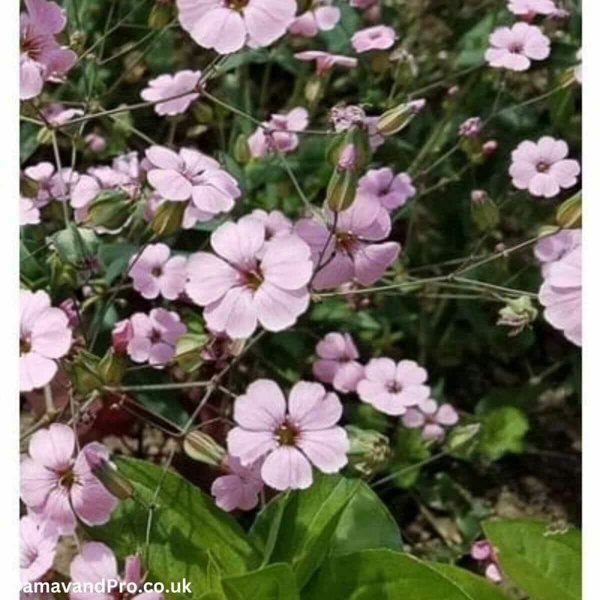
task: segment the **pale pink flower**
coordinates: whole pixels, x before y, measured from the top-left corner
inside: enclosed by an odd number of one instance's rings
[[[171,116],[184,113],[189,107],[199,96],[197,87],[202,75],[200,71],[183,70],[177,72],[172,75],[168,74],[164,74],[148,82],[148,87],[141,91],[141,96],[145,101],[156,102],[154,106],[154,110],[159,116],[167,115]]]
[[[79,554],[75,556],[70,566],[70,576],[73,583],[81,586],[93,584],[106,584],[113,581],[122,583],[125,589],[130,589],[128,585],[142,587],[142,579],[140,559],[137,555],[128,556],[125,560],[125,571],[123,579],[119,575],[117,560],[112,550],[103,543],[95,542],[88,542],[83,545]],[[69,595],[69,600],[112,600],[116,597],[122,598],[120,594],[115,595],[114,590],[106,593],[96,592],[85,592],[71,591]],[[135,600],[163,600],[164,596],[158,593],[150,592],[138,594],[134,593],[123,596]]]
[[[508,8],[513,14],[521,16],[530,17],[534,16],[538,14],[543,15],[551,15],[556,12],[557,8],[553,0],[509,0]]]
[[[137,363],[147,362],[151,365],[160,368],[169,363],[175,353],[175,347],[180,337],[186,333],[187,329],[177,313],[161,308],[151,309],[150,314],[136,313],[130,317],[131,329],[131,338],[127,344],[127,352],[133,361]]]
[[[91,167],[86,174],[80,175],[72,189],[70,201],[71,205],[76,211],[76,216],[79,221],[83,221],[87,214],[87,209],[89,205],[101,192],[111,190],[121,191],[133,197],[139,185],[139,180],[121,169],[115,167],[119,159],[115,159],[112,166],[107,166]]]
[[[497,560],[491,544],[484,540],[480,541],[476,542],[471,546],[470,556],[477,561],[487,563],[485,570],[485,576],[494,583],[498,583],[504,580],[497,564]]]
[[[33,224],[39,224],[41,219],[39,207],[36,204],[31,198],[21,196],[19,205],[20,213],[19,221],[21,226]]]
[[[284,237],[292,233],[293,225],[292,221],[280,211],[276,210],[268,212],[261,209],[254,209],[250,215],[252,217],[262,222],[265,228],[265,239],[267,242],[273,239]]]
[[[294,19],[287,29],[290,33],[307,37],[315,37],[319,31],[330,31],[336,26],[341,17],[341,13],[340,9],[331,5],[331,1],[323,0],[316,0],[311,4],[309,9]]]
[[[485,58],[491,67],[502,68],[517,71],[524,71],[530,68],[532,60],[544,60],[550,55],[550,40],[542,32],[539,27],[520,22],[510,28],[506,27],[497,28],[490,36],[490,46],[485,54]]]
[[[544,272],[544,281],[539,292],[540,303],[545,307],[544,317],[553,327],[562,331],[567,339],[579,347],[582,343],[582,300],[581,245],[579,245],[558,260],[549,264]]]
[[[186,259],[182,256],[170,256],[170,249],[165,243],[147,245],[141,254],[131,257],[129,275],[133,280],[133,286],[144,298],[154,299],[161,295],[168,300],[174,300],[184,291],[186,280]]]
[[[252,135],[248,138],[248,146],[253,157],[257,158],[261,158],[270,153],[289,153],[293,151],[298,147],[299,141],[297,133],[304,130],[308,125],[308,111],[302,107],[296,107],[287,113],[281,114],[273,114],[269,121],[263,122]]]
[[[58,533],[52,525],[39,525],[31,516],[23,516],[20,521],[20,575],[21,585],[39,580],[52,568],[56,552],[56,546],[58,539]]]
[[[90,151],[94,153],[99,153],[106,149],[107,144],[106,139],[101,135],[97,133],[90,133],[84,137],[84,141]]]
[[[41,162],[37,164],[27,167],[24,171],[25,176],[37,185],[37,190],[36,197],[32,199],[38,208],[45,206],[52,200],[64,201],[70,194],[72,189],[79,179],[79,174],[69,168],[64,168],[58,172],[52,163],[48,162]]]
[[[229,222],[220,226],[211,236],[211,244],[215,254],[200,251],[188,258],[188,282],[185,291],[195,303],[204,307],[204,318],[209,328],[217,332],[224,332],[233,338],[246,338],[254,332],[259,323],[268,331],[280,331],[293,325],[299,316],[307,310],[310,298],[307,286],[312,274],[312,263],[310,259],[310,250],[304,241],[294,235],[273,238],[266,243],[265,224],[251,216],[245,216],[236,223]]]
[[[190,149],[181,149],[178,154],[163,146],[153,146],[146,151],[146,156],[149,163],[147,176],[149,182],[162,198],[166,200],[188,202],[184,217],[184,227],[189,228],[197,221],[209,221],[219,214],[231,211],[241,194],[237,181],[221,167],[217,161],[198,151]]]
[[[431,399],[422,400],[415,408],[408,408],[402,416],[402,423],[409,428],[418,428],[422,429],[422,435],[423,439],[428,440],[436,439],[440,440],[444,438],[445,434],[445,428],[456,424],[459,419],[458,414],[452,406],[446,403],[439,406],[435,400]]]
[[[379,3],[379,0],[350,0],[350,6],[364,10],[371,8]]]
[[[482,128],[482,121],[480,117],[471,117],[463,122],[459,127],[459,136],[463,137],[468,139],[477,137],[480,133]]]
[[[347,393],[355,391],[358,383],[364,376],[364,368],[358,361],[359,353],[350,334],[333,332],[326,335],[317,345],[316,350],[317,358],[313,365],[313,374],[319,381],[332,384],[337,391]]]
[[[56,3],[45,0],[25,0],[26,12],[21,13],[20,18],[20,97],[22,101],[38,96],[41,92],[45,81],[62,76],[75,64],[77,57],[73,51],[64,48],[59,45],[55,38],[66,26],[65,12]]]
[[[295,17],[297,6],[296,0],[200,0],[177,0],[180,24],[200,46],[213,49],[220,54],[229,54],[237,51],[245,46],[254,47],[267,47],[283,36]]]
[[[28,291],[21,291],[20,296],[21,313],[20,324],[20,391],[28,391],[45,386],[52,380],[58,369],[56,361],[68,353],[72,340],[72,334],[68,324],[68,318],[60,308],[50,307],[50,299],[47,293],[43,291],[32,292]]]
[[[536,242],[534,249],[534,253],[536,257],[542,264],[542,273],[546,275],[550,265],[554,262],[558,261],[582,243],[582,229],[566,229],[560,231],[555,234],[545,236]]]
[[[397,258],[401,246],[396,242],[384,242],[391,230],[391,222],[388,213],[382,209],[377,200],[365,197],[356,199],[350,208],[339,213],[334,227],[333,214],[326,210],[327,224],[313,218],[300,220],[296,225],[294,231],[310,246],[316,271],[313,282],[314,289],[336,288],[343,284],[355,281],[365,286],[371,285],[381,277],[387,269]]]
[[[273,381],[263,379],[253,382],[247,389],[246,394],[237,398],[234,405],[234,419],[237,425],[229,433],[227,438],[229,453],[239,458],[243,465],[249,465],[264,457],[260,475],[266,484],[277,490],[296,489],[307,489],[313,482],[312,465],[324,473],[336,473],[346,465],[349,442],[345,430],[337,424],[342,415],[342,405],[336,394],[327,392],[321,384],[300,381],[292,387],[287,402],[279,386]]]
[[[295,58],[302,61],[315,61],[317,74],[321,75],[327,72],[336,65],[348,68],[353,68],[357,66],[358,62],[357,58],[334,54],[322,51],[304,51],[294,54]]]
[[[50,103],[43,108],[41,112],[46,120],[51,124],[57,126],[61,126],[66,124],[71,120],[84,114],[83,109],[71,108],[66,108],[62,103]]]
[[[391,358],[376,358],[369,361],[365,368],[365,378],[358,383],[357,391],[361,400],[371,405],[378,410],[389,415],[397,416],[405,414],[408,408],[415,406],[430,397],[431,389],[425,383],[427,379],[427,371],[412,360],[402,360],[396,364]]]
[[[395,174],[390,168],[385,167],[380,169],[371,169],[358,181],[357,198],[367,197],[376,199],[384,209],[390,211],[405,205],[409,198],[415,196],[416,190],[412,183],[411,177],[406,173]]]
[[[21,461],[21,497],[36,522],[53,526],[63,535],[72,534],[79,519],[88,525],[99,525],[107,523],[111,513],[119,501],[108,492],[92,472],[87,455],[98,455],[108,461],[109,453],[107,448],[96,442],[88,444],[75,456],[75,435],[72,429],[65,425],[55,423],[33,435],[29,444],[29,455]]]
[[[566,158],[569,152],[568,145],[564,141],[545,136],[536,142],[527,140],[521,143],[512,153],[512,161],[509,171],[514,187],[523,190],[528,189],[533,196],[551,198],[560,193],[561,189],[566,189],[576,185],[580,169],[578,161]]]
[[[215,479],[211,487],[211,493],[215,498],[215,503],[223,510],[230,512],[237,509],[247,511],[256,507],[258,503],[260,494],[264,487],[260,474],[262,464],[261,460],[244,467],[238,458],[231,456],[227,456],[224,461],[223,466],[227,473]]]
[[[354,49],[357,53],[362,53],[374,50],[385,50],[391,48],[395,42],[396,36],[395,32],[390,26],[379,25],[357,31],[351,38],[351,42]]]

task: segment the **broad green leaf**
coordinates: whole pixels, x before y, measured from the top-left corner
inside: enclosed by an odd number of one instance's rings
[[[527,417],[522,411],[514,407],[506,406],[493,409],[483,415],[481,423],[478,451],[486,457],[492,460],[497,460],[507,453],[520,453],[523,448],[523,439],[529,428]]]
[[[52,236],[52,241],[57,252],[63,261],[77,266],[84,258],[95,255],[98,247],[98,239],[93,230],[84,228],[79,228],[72,225],[67,228],[58,232]]]
[[[303,600],[509,600],[506,596],[475,576],[461,572],[458,568],[424,562],[412,556],[388,550],[366,550],[361,552],[329,559],[303,593]]]
[[[105,280],[110,286],[117,277],[121,275],[126,268],[131,258],[136,252],[138,246],[125,242],[117,242],[119,243],[104,244],[99,247],[98,252],[98,257],[105,272]]]
[[[451,581],[465,593],[467,598],[475,600],[510,600],[509,596],[494,584],[489,581],[470,572],[452,565],[427,561],[425,564],[447,579]]]
[[[399,526],[385,505],[367,484],[361,481],[356,493],[348,503],[344,510],[331,540],[330,554],[335,556],[367,549],[387,548],[394,550],[401,550],[403,546]]]
[[[300,600],[294,573],[288,564],[273,564],[262,569],[238,576],[223,579],[222,584],[227,600]]]
[[[515,584],[525,592],[531,600],[581,600],[581,534],[577,529],[561,530],[553,529],[549,524],[538,521],[522,519],[489,521],[483,524],[484,532],[495,549],[502,572]]]
[[[329,549],[329,545],[345,508],[357,492],[361,482],[337,476],[319,476],[308,490],[283,494],[275,498],[258,516],[251,530],[251,537],[262,550],[268,562],[286,562],[291,564],[295,572],[300,588],[305,584],[324,559]]]
[[[258,566],[261,557],[233,518],[216,507],[213,500],[174,472],[144,461],[128,458],[119,458],[116,462],[121,473],[131,481],[135,488],[137,500],[133,499],[121,502],[115,511],[108,525],[90,530],[92,536],[109,544],[120,558],[139,551],[146,560],[150,580],[166,582],[188,579],[195,594],[199,595],[212,589],[209,571],[211,560],[215,561],[224,576],[239,575]],[[146,532],[148,524],[148,508],[152,503],[156,489],[160,489],[156,499],[149,538],[148,555],[145,546]],[[171,594],[169,598],[183,598],[188,596]]]

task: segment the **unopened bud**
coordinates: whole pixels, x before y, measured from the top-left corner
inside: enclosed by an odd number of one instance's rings
[[[234,156],[235,160],[239,163],[244,164],[250,161],[252,157],[248,143],[248,137],[244,134],[240,134],[237,138],[234,147]]]
[[[104,453],[96,450],[97,444],[90,444],[84,451],[87,461],[94,476],[99,480],[109,493],[121,500],[126,500],[132,497],[134,493],[134,488],[130,481],[119,472],[115,464],[108,460]]]
[[[578,227],[581,225],[582,209],[582,194],[580,190],[578,193],[566,200],[558,207],[556,215],[556,220],[559,226],[563,228],[569,228]]]
[[[89,205],[87,216],[87,221],[94,226],[103,228],[112,231],[117,230],[124,226],[131,214],[131,209],[132,205],[130,199],[121,191],[110,190],[110,191],[101,192]]]
[[[347,144],[343,149],[338,160],[337,165],[337,169],[344,171],[350,171],[355,169],[356,163],[356,150],[354,144]]]
[[[490,198],[486,192],[482,190],[474,190],[471,194],[471,213],[473,221],[479,230],[488,231],[497,226],[500,220],[500,213],[498,208],[494,201]]]
[[[181,229],[186,206],[186,202],[166,201],[159,205],[154,214],[151,224],[152,229],[157,235],[166,236],[176,233]]]
[[[379,118],[377,122],[377,132],[384,136],[389,136],[398,133],[407,126],[412,120],[424,107],[426,103],[425,99],[420,99],[401,104],[383,113]]]
[[[150,12],[148,20],[148,25],[151,29],[160,30],[165,28],[169,24],[173,17],[173,12],[172,8],[168,3],[160,2],[153,6]]]
[[[175,361],[182,369],[188,373],[195,371],[201,366],[203,361],[202,356],[202,352],[209,336],[201,333],[187,333],[179,337],[176,346]]]
[[[498,142],[495,140],[487,140],[483,145],[481,150],[483,155],[487,156],[491,155],[495,153],[498,147]]]
[[[126,354],[129,341],[133,338],[133,326],[128,318],[117,323],[113,329],[112,334],[112,349],[118,354]]]
[[[113,386],[119,385],[125,375],[129,363],[125,354],[116,352],[115,350],[111,348],[102,359],[99,364],[99,373],[106,385]]]
[[[371,151],[369,143],[369,135],[367,129],[359,124],[355,124],[334,137],[327,150],[327,157],[330,163],[338,169],[341,161],[346,160],[351,157],[354,163],[354,169],[358,171],[364,170],[369,163],[371,156]],[[344,152],[347,153],[345,159],[341,158]],[[352,149],[348,148],[352,145]]]
[[[183,447],[186,454],[193,460],[213,466],[221,466],[226,456],[226,450],[220,445],[209,435],[200,431],[193,431],[186,436],[183,443]]]
[[[533,305],[530,297],[526,296],[522,296],[513,300],[508,300],[506,306],[499,310],[499,314],[498,325],[506,326],[511,329],[510,336],[517,335],[522,332],[525,327],[534,321],[538,315],[538,311]]]
[[[375,430],[364,430],[354,426],[347,426],[346,428],[350,441],[350,449],[348,455],[349,461],[353,468],[365,475],[369,476],[382,469],[390,458],[391,454],[389,438]]]
[[[358,183],[358,177],[356,171],[352,170],[344,170],[336,169],[333,174],[330,180],[327,191],[327,204],[329,209],[335,212],[340,212],[349,208],[352,204],[356,194]]]

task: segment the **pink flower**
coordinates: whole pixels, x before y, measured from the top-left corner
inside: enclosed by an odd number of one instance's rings
[[[250,215],[252,217],[262,222],[265,228],[265,239],[267,242],[273,239],[284,237],[292,233],[293,225],[292,221],[280,211],[274,210],[267,213],[267,212],[261,209],[254,209]]]
[[[177,313],[161,308],[155,308],[147,315],[143,313],[136,313],[130,317],[131,329],[131,338],[127,344],[127,352],[133,361],[137,363],[149,362],[152,366],[159,368],[169,363],[175,353],[175,347],[179,338],[186,333],[187,329]]]
[[[260,494],[264,486],[260,473],[262,464],[260,460],[248,466],[243,466],[238,458],[231,456],[227,456],[223,465],[228,474],[218,477],[211,486],[211,493],[215,498],[216,505],[223,510],[230,512],[237,509],[248,511],[257,506]]]
[[[234,419],[237,424],[228,434],[228,446],[230,454],[239,457],[242,465],[248,465],[265,456],[261,469],[261,477],[266,484],[277,490],[296,489],[306,489],[312,484],[313,478],[311,464],[324,473],[337,473],[347,462],[346,454],[349,449],[349,442],[345,430],[337,425],[342,415],[342,405],[335,393],[327,393],[322,385],[303,381],[297,383],[291,388],[288,403],[279,387],[274,381],[263,379],[254,382],[248,387],[246,394],[237,398],[234,407]]]
[[[82,546],[80,554],[76,555],[70,566],[70,576],[73,583],[81,586],[95,584],[108,583],[114,581],[119,582],[123,585],[123,589],[128,591],[137,587],[141,587],[142,581],[140,559],[135,555],[127,557],[125,561],[125,575],[122,579],[119,575],[117,561],[113,552],[104,543],[94,542],[88,542]],[[112,600],[116,597],[122,597],[120,593],[115,596],[114,590],[106,593],[94,592],[83,592],[71,591],[69,595],[69,600]],[[137,594],[133,592],[122,596],[136,600],[163,600],[163,594],[149,592]]]
[[[567,229],[558,232],[553,235],[545,236],[538,241],[534,248],[534,253],[536,257],[542,264],[542,272],[545,276],[551,264],[559,260],[582,243],[582,233],[581,229]]]
[[[39,580],[52,568],[56,552],[56,546],[58,539],[58,533],[55,528],[50,525],[39,526],[31,516],[23,516],[20,521],[20,575],[21,585]]]
[[[435,400],[431,399],[422,400],[415,408],[408,408],[402,416],[402,423],[409,428],[422,428],[422,436],[424,440],[439,439],[443,439],[445,435],[445,427],[451,426],[457,423],[459,418],[457,413],[451,405],[446,403],[439,406]]]
[[[50,299],[46,292],[40,291],[34,293],[29,291],[21,291],[20,296],[21,311],[20,324],[20,391],[28,391],[45,386],[52,380],[57,371],[56,360],[68,353],[72,340],[72,333],[68,326],[68,318],[61,309],[50,306]]]
[[[84,114],[83,109],[67,108],[62,103],[50,103],[42,109],[42,113],[47,121],[51,124],[57,126],[61,126],[66,124],[71,120]]]
[[[165,74],[149,81],[148,86],[141,92],[141,96],[145,101],[156,102],[154,109],[158,115],[169,115],[171,116],[184,113],[189,107],[199,96],[197,89],[201,76],[201,71],[182,70],[172,75]],[[187,95],[186,92],[192,92]]]
[[[459,136],[466,138],[473,138],[477,137],[480,133],[482,128],[482,121],[480,117],[471,117],[463,122],[459,127]]]
[[[390,168],[370,169],[358,182],[357,197],[361,198],[366,197],[376,199],[385,210],[390,211],[405,205],[409,198],[413,197],[416,191],[412,183],[411,177],[405,173],[395,174]]]
[[[266,47],[284,35],[287,29],[294,19],[297,7],[295,0],[201,0],[177,0],[180,24],[200,46],[213,49],[220,54],[229,54],[237,51],[245,46],[254,47]]]
[[[425,384],[427,377],[427,371],[411,360],[402,360],[396,364],[391,358],[377,358],[369,361],[365,368],[365,378],[358,383],[357,391],[361,400],[373,406],[378,410],[389,415],[397,416],[405,414],[408,408],[419,404],[430,397],[430,387]]]
[[[358,198],[350,208],[339,213],[335,227],[333,215],[327,211],[327,225],[316,219],[302,219],[295,225],[295,233],[305,240],[311,249],[316,271],[313,282],[314,289],[335,288],[345,283],[356,281],[362,285],[367,286],[378,280],[396,259],[400,251],[400,245],[396,242],[382,242],[390,234],[391,222],[387,211],[382,211],[378,201],[372,198]]]
[[[64,168],[57,173],[53,164],[48,162],[42,162],[26,168],[24,171],[25,176],[37,185],[37,192],[34,202],[39,209],[44,206],[54,199],[61,201],[68,197],[72,188],[77,182],[79,178],[79,174],[69,168]]]
[[[294,19],[288,28],[289,33],[300,35],[306,37],[315,37],[319,31],[329,31],[333,29],[339,21],[341,16],[341,12],[339,8],[331,6],[331,2],[324,0],[317,0],[310,5],[310,9]]]
[[[129,276],[133,279],[133,286],[144,298],[153,299],[161,295],[168,300],[174,300],[184,291],[186,280],[186,259],[182,256],[170,257],[170,249],[165,243],[147,245],[141,253],[135,256],[130,260]]]
[[[334,332],[328,334],[317,344],[316,351],[318,359],[313,363],[313,374],[319,380],[325,383],[330,383],[339,392],[346,393],[355,391],[358,383],[364,376],[364,367],[358,362],[359,354],[350,334],[345,334]]]
[[[502,68],[517,71],[526,71],[531,65],[531,60],[544,60],[550,55],[550,40],[542,32],[539,27],[520,22],[510,28],[506,27],[497,28],[490,36],[490,46],[485,54],[485,58],[491,67]]]
[[[558,260],[548,265],[544,273],[544,281],[539,292],[540,303],[545,307],[544,317],[553,327],[562,331],[567,339],[578,346],[582,345],[582,317],[581,313],[582,295],[581,250],[580,244],[567,254]]]
[[[21,196],[19,205],[20,213],[19,221],[21,226],[32,224],[39,224],[41,218],[39,209],[35,202],[31,199],[23,196]]]
[[[267,243],[264,223],[251,216],[245,216],[236,223],[229,222],[220,226],[211,236],[211,245],[217,255],[199,251],[188,259],[188,282],[185,291],[195,303],[204,307],[204,318],[209,328],[216,332],[225,332],[232,338],[245,338],[253,334],[259,322],[268,331],[280,331],[293,325],[299,316],[307,310],[310,298],[307,286],[312,274],[312,266],[309,247],[294,234],[272,239]]]
[[[302,107],[297,107],[284,114],[273,114],[269,121],[264,122],[248,139],[248,146],[253,157],[257,158],[261,158],[270,153],[289,153],[296,149],[299,143],[297,132],[303,131],[308,126],[308,111]]]
[[[568,146],[564,141],[545,136],[536,142],[524,141],[512,153],[512,162],[509,172],[512,178],[512,182],[515,187],[522,190],[527,189],[534,196],[550,198],[560,193],[561,189],[566,189],[576,185],[580,169],[578,161],[566,158],[569,151]]]
[[[75,434],[71,428],[62,424],[52,424],[49,428],[38,431],[32,437],[29,444],[29,456],[25,457],[21,463],[21,498],[28,507],[30,515],[39,523],[54,525],[61,535],[73,534],[78,518],[88,525],[99,525],[107,522],[118,500],[110,494],[92,473],[86,454],[96,454],[108,461],[109,451],[103,445],[93,442],[84,447],[75,458]]]
[[[114,327],[111,336],[111,341],[112,347],[117,354],[125,354],[127,351],[127,347],[133,336],[133,327],[130,319],[124,319],[124,320],[117,322]]]
[[[56,3],[45,0],[25,0],[26,12],[21,13],[20,18],[20,97],[22,101],[38,96],[41,92],[45,81],[56,78],[63,75],[76,63],[77,57],[73,51],[65,49],[58,44],[54,37],[65,29],[66,21],[65,13]]]
[[[94,153],[100,153],[106,148],[107,144],[106,140],[103,136],[96,133],[90,133],[84,137],[84,141],[90,151]]]
[[[332,54],[322,51],[305,51],[294,54],[295,58],[302,61],[315,61],[317,74],[321,75],[329,71],[333,66],[337,65],[349,68],[353,68],[357,66],[358,60],[355,58],[342,55]]]
[[[509,0],[508,8],[513,14],[521,16],[531,17],[538,14],[545,15],[550,15],[556,12],[557,8],[553,0]]]
[[[221,167],[217,161],[195,150],[189,149],[181,149],[178,154],[162,146],[153,146],[145,152],[149,164],[147,176],[149,182],[165,200],[188,202],[184,219],[184,226],[188,228],[193,226],[196,221],[209,221],[219,214],[231,211],[241,194],[239,187],[235,179]]]
[[[396,34],[392,28],[384,25],[380,25],[363,29],[356,32],[351,39],[352,46],[357,53],[362,53],[374,50],[385,50],[392,47],[396,38]]]
[[[503,578],[496,561],[496,557],[492,546],[484,539],[473,544],[470,551],[471,557],[475,560],[488,563],[485,570],[485,574],[488,579],[495,583],[501,582]]]

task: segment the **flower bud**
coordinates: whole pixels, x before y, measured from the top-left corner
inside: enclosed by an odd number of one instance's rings
[[[116,354],[126,354],[129,341],[133,338],[133,326],[128,318],[117,323],[114,327],[112,333],[112,347]]]
[[[383,113],[379,118],[377,124],[377,132],[384,136],[389,136],[398,133],[407,126],[411,122],[415,115],[419,113],[424,107],[426,103],[425,99],[420,99],[401,104]]]
[[[158,2],[151,9],[148,20],[148,25],[151,29],[160,30],[165,28],[169,24],[173,17],[173,12],[171,6],[163,2]]]
[[[481,151],[483,155],[487,156],[491,155],[495,153],[498,147],[498,143],[497,141],[492,139],[485,142],[482,147]]]
[[[352,170],[344,170],[336,169],[331,178],[328,186],[326,199],[328,208],[335,212],[340,212],[349,208],[352,204],[355,197],[358,184],[358,177],[356,171]]]
[[[494,202],[484,190],[474,190],[471,194],[471,213],[473,221],[478,229],[484,231],[488,231],[497,226],[500,220],[500,213],[498,208]]]
[[[172,235],[180,230],[182,226],[183,218],[186,207],[186,202],[166,201],[159,205],[154,214],[151,224],[151,228],[157,235],[164,236]]]
[[[355,124],[350,127],[338,135],[334,136],[332,141],[327,149],[327,157],[329,161],[333,166],[338,167],[343,152],[353,152],[354,168],[358,171],[364,170],[370,161],[371,153],[369,142],[369,138],[367,130],[362,126]],[[349,146],[353,146],[352,150],[347,149]]]
[[[233,152],[235,160],[240,164],[244,164],[250,161],[252,157],[248,144],[248,137],[244,134],[240,134],[237,138],[234,147],[234,152]]]
[[[374,430],[364,430],[354,426],[347,426],[346,428],[350,441],[350,449],[348,455],[349,461],[352,467],[361,473],[367,476],[372,475],[379,470],[384,467],[391,455],[390,444],[389,438],[382,434]]]
[[[65,366],[70,381],[76,391],[83,395],[87,394],[102,387],[103,381],[98,369],[100,361],[98,357],[86,351],[80,351],[71,363]]]
[[[125,354],[116,352],[115,350],[111,348],[102,359],[99,364],[98,371],[103,380],[106,385],[113,386],[119,385],[125,375],[129,363]]]
[[[538,311],[533,305],[530,297],[526,296],[522,296],[513,300],[508,300],[506,306],[500,309],[497,324],[511,328],[510,336],[515,336],[522,332],[524,328],[534,321],[538,315]]]
[[[193,460],[213,466],[221,466],[226,455],[225,449],[221,446],[209,435],[200,431],[193,431],[186,436],[183,443],[183,448],[186,454]]]
[[[482,127],[482,122],[480,117],[471,117],[462,123],[459,127],[459,136],[470,139],[476,137],[480,134]]]
[[[124,192],[112,190],[101,192],[90,204],[88,210],[87,221],[94,226],[104,228],[112,231],[117,230],[124,226],[131,214],[131,202]]]
[[[197,370],[202,364],[202,352],[209,336],[201,333],[187,333],[178,338],[176,346],[175,361],[185,372],[189,373]]]
[[[356,150],[354,144],[347,144],[343,149],[338,159],[337,166],[338,169],[344,171],[351,171],[355,169],[356,163]]]
[[[560,227],[565,228],[581,227],[582,207],[582,193],[580,191],[565,201],[558,207],[556,215],[556,220]]]
[[[132,497],[134,493],[134,488],[130,481],[119,472],[115,464],[108,460],[99,452],[95,451],[88,447],[85,451],[85,457],[94,476],[99,480],[109,493],[121,500],[126,500]]]
[[[323,78],[317,75],[309,79],[305,85],[304,90],[304,94],[305,98],[310,105],[315,105],[320,97],[323,90]]]

